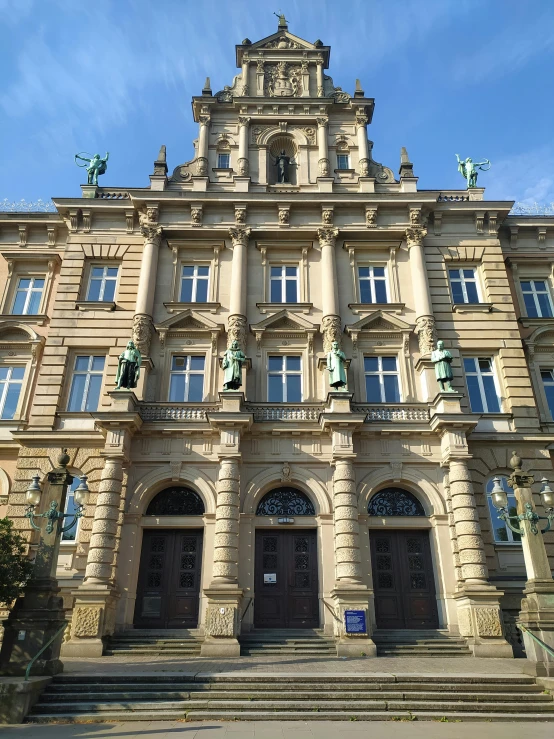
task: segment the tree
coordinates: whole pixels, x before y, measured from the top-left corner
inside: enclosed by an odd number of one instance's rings
[[[25,556],[26,541],[18,532],[13,530],[13,522],[4,517],[0,522],[0,607],[9,607],[21,593],[32,573],[34,564]]]

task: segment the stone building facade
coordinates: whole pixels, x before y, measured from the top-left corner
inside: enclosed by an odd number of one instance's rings
[[[101,655],[107,636],[134,628],[192,628],[202,641],[202,655],[237,655],[240,635],[255,628],[320,628],[336,637],[338,654],[374,654],[372,635],[377,628],[440,628],[465,637],[476,656],[511,656],[525,573],[520,543],[493,513],[488,497],[495,475],[505,482],[513,448],[538,478],[552,474],[550,447],[554,439],[553,219],[509,216],[513,203],[485,200],[484,190],[420,190],[405,148],[398,173],[374,160],[368,133],[375,105],[357,82],[353,95],[341,90],[327,74],[331,48],[295,37],[282,18],[277,32],[253,44],[248,38],[235,48],[239,72],[232,84],[214,95],[208,81],[192,106],[199,130],[194,159],[169,172],[162,146],[147,188],[83,187],[80,198],[54,198],[57,213],[0,214],[0,275],[4,288],[0,321],[0,508],[28,538],[32,552],[36,538],[25,517],[25,491],[34,473],[44,479],[63,447],[69,449],[71,474],[87,474],[91,492],[84,516],[62,542],[57,574],[70,618],[63,655]],[[136,390],[114,390],[118,357],[132,337],[144,357]],[[241,390],[222,392],[221,355],[235,339],[247,356]],[[429,354],[440,338],[453,356],[454,392],[439,392]],[[329,388],[324,358],[335,340],[348,357],[348,390]],[[368,633],[346,634],[344,610],[365,611]],[[545,537],[552,557],[554,539]]]

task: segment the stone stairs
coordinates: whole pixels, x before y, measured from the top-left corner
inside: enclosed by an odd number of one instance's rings
[[[454,657],[466,657],[472,654],[464,638],[450,635],[448,631],[438,630],[394,630],[376,630],[371,636],[377,647],[377,656],[397,657],[401,656],[412,657],[418,656],[423,657],[441,656]]]
[[[336,645],[333,637],[324,635],[322,629],[256,629],[251,632],[241,635],[239,639],[241,646],[241,656],[253,656],[276,655],[286,656],[290,655],[321,656],[325,657],[332,656],[336,657]]]
[[[372,721],[376,720],[493,721],[554,721],[554,697],[535,684],[535,677],[516,674],[495,675],[411,674],[347,674],[321,673],[317,674],[272,674],[239,672],[223,674],[107,675],[80,676],[58,674],[44,692],[26,719],[29,723],[81,723],[122,721],[183,720],[191,721],[212,720],[303,720]]]
[[[105,656],[120,655],[135,655],[168,656],[174,655],[189,656],[199,656],[203,637],[199,635],[197,629],[172,629],[158,630],[134,629],[113,635],[108,641],[104,651]]]

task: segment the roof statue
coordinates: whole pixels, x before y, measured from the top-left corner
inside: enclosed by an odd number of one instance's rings
[[[464,160],[460,160],[459,155],[456,154],[458,165],[458,170],[467,181],[467,188],[469,189],[477,187],[478,170],[487,171],[491,166],[491,162],[486,159],[482,162],[475,162],[469,157]],[[485,165],[488,165],[485,170]]]
[[[105,173],[107,168],[107,162],[109,157],[109,153],[108,151],[103,159],[100,154],[96,154],[92,157],[88,156],[81,156],[81,154],[86,154],[86,152],[82,152],[75,155],[74,160],[78,167],[82,168],[86,167],[88,176],[88,185],[98,185],[98,176]],[[82,165],[77,162],[77,159],[81,160],[87,163]]]
[[[274,16],[275,14],[279,19],[279,25],[278,23],[279,28],[283,27],[286,28],[287,26],[287,21],[285,17],[285,14],[280,11],[278,12],[274,12]]]

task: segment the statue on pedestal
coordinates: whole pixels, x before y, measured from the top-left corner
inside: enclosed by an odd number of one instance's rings
[[[452,386],[453,373],[451,368],[452,356],[450,352],[444,349],[444,342],[440,339],[437,343],[437,349],[433,350],[431,354],[431,361],[434,363],[435,375],[440,387],[441,392],[456,392]]]
[[[331,349],[327,354],[327,359],[326,370],[330,373],[329,378],[329,385],[335,390],[346,390],[347,382],[345,361],[346,361],[345,353],[339,349],[338,341],[333,341],[331,345]]]
[[[289,167],[291,163],[291,159],[286,154],[283,149],[276,159],[277,175],[277,182],[282,183],[290,183],[289,174]]]
[[[140,369],[142,358],[140,351],[136,347],[133,341],[129,341],[125,350],[119,356],[117,373],[115,381],[117,390],[123,388],[131,389],[136,387],[140,374]]]
[[[224,355],[222,361],[222,367],[224,370],[224,391],[229,390],[238,390],[242,385],[242,367],[246,360],[246,356],[241,350],[238,341],[234,340]]]
[[[101,158],[99,154],[96,154],[92,157],[84,157],[79,154],[75,155],[74,159],[76,164],[81,168],[86,167],[87,169],[88,179],[87,183],[90,185],[98,185],[98,176],[105,173],[107,169],[107,163],[109,156],[109,152],[106,152],[105,158]],[[88,164],[81,165],[77,163],[77,159],[82,160]]]
[[[489,160],[485,160],[482,162],[475,162],[469,157],[464,160],[460,160],[459,155],[456,154],[458,165],[458,170],[466,180],[468,189],[477,187],[478,170],[487,171],[491,168],[491,164]],[[487,164],[488,166],[484,169]]]

